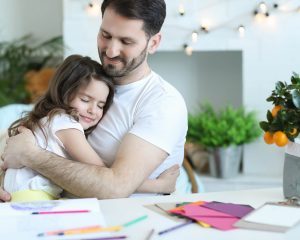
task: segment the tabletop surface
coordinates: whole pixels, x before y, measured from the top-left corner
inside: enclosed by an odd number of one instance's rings
[[[177,203],[203,200],[208,201],[217,201],[242,204],[248,204],[255,208],[260,206],[267,202],[275,202],[284,200],[282,188],[267,188],[269,189],[249,190],[239,191],[217,192],[179,195],[129,198],[104,200],[99,200],[100,207],[105,217],[108,226],[120,225],[147,214],[148,218],[144,220],[125,228],[121,231],[121,235],[127,235],[129,239],[134,239],[141,240],[146,239],[152,228],[156,231],[150,240],[160,239],[165,240],[170,239],[174,240],[179,239],[206,239],[204,240],[215,239],[231,240],[238,239],[248,240],[269,239],[275,240],[284,239],[299,239],[300,233],[300,227],[297,226],[285,233],[281,233],[262,231],[240,229],[236,229],[228,231],[222,231],[211,228],[203,228],[196,224],[192,224],[160,236],[156,233],[163,230],[178,224],[178,223],[155,212],[145,207],[145,205],[149,205],[157,203],[172,202]]]

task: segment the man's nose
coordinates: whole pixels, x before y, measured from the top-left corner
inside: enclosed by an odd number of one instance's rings
[[[112,42],[111,40],[107,46],[106,53],[106,55],[107,57],[112,58],[116,57],[120,55],[120,44],[116,41],[112,40]]]

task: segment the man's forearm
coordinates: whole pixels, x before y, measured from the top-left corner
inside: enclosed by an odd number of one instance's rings
[[[47,151],[41,151],[35,155],[33,160],[27,162],[25,161],[26,166],[33,169],[49,179],[64,189],[77,196],[82,197],[96,197],[100,199],[127,197],[135,191],[135,186],[130,189],[130,185],[120,178],[123,176],[117,176],[114,169],[98,166],[80,163],[66,159]]]

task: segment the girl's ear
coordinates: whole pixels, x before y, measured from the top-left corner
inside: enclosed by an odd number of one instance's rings
[[[161,39],[161,34],[160,32],[156,34],[150,38],[148,46],[148,53],[151,54],[155,53],[155,52],[159,46]]]

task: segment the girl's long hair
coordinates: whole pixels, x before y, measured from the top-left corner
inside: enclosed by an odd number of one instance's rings
[[[71,55],[65,59],[63,63],[59,66],[53,78],[50,82],[49,86],[46,92],[36,103],[32,111],[28,112],[25,116],[12,123],[8,130],[9,137],[15,135],[19,132],[17,130],[19,126],[24,126],[33,131],[37,128],[40,128],[45,136],[46,136],[40,121],[44,117],[48,116],[48,123],[57,113],[66,113],[78,120],[75,109],[68,105],[81,86],[86,85],[93,79],[104,82],[109,87],[109,92],[106,103],[103,109],[103,117],[113,101],[114,89],[113,80],[105,73],[101,65],[97,62],[88,57],[84,57],[79,55]],[[96,126],[94,126],[84,131],[86,136],[96,127]]]

